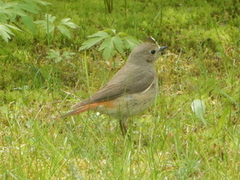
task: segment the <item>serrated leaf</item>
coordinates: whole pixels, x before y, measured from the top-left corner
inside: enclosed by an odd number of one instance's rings
[[[12,8],[16,7],[18,3],[14,2],[10,2],[6,3],[2,1],[0,1],[0,10],[11,8]]]
[[[11,29],[15,29],[16,30],[21,31],[20,29],[14,26],[5,24],[0,24],[0,36],[5,40],[3,41],[8,42],[11,37],[10,35],[14,36],[14,34],[11,30]]]
[[[58,56],[60,56],[60,52],[58,51],[56,51],[52,49],[50,49],[47,56],[45,57],[49,59],[60,57]]]
[[[72,53],[68,51],[64,51],[62,55],[64,58],[70,59],[71,57],[72,56],[76,54],[74,53]]]
[[[20,31],[22,30],[14,26],[6,24],[6,26],[12,29],[14,29]]]
[[[116,30],[114,29],[107,29],[103,31],[106,32],[109,34],[110,33],[114,35],[116,34]]]
[[[66,22],[65,25],[69,27],[74,29],[80,27],[78,25],[72,22]]]
[[[120,32],[116,35],[124,37],[130,36],[126,33],[124,32]]]
[[[52,49],[50,49],[46,58],[50,59],[54,59],[54,62],[57,63],[63,60],[63,58],[61,56],[59,51],[56,51]]]
[[[39,13],[40,8],[34,3],[30,1],[25,0],[24,2],[19,2],[18,6],[19,8],[24,10],[28,12],[34,13],[35,14]]]
[[[112,40],[114,45],[119,53],[122,54],[124,53],[123,49],[123,47],[124,49],[122,40],[119,36],[116,36],[112,37]]]
[[[59,57],[54,58],[54,62],[57,63],[61,62],[63,59],[61,56]]]
[[[69,22],[70,20],[70,18],[65,18],[61,20],[60,23],[61,24],[63,24],[71,28],[73,28],[73,29],[78,27],[75,23],[71,22]]]
[[[93,38],[88,40],[84,42],[83,43],[81,47],[80,46],[79,51],[86,49],[88,49],[98,43],[105,38],[103,37],[99,37],[97,38]]]
[[[101,44],[98,50],[99,51],[103,50],[104,49],[108,46],[109,46],[109,45],[111,42],[111,37],[107,37],[109,38],[105,38],[103,42]]]
[[[107,33],[103,31],[100,31],[96,33],[88,36],[86,37],[90,38],[95,37],[99,37],[106,38],[111,36]]]
[[[205,111],[206,107],[203,101],[198,99],[194,100],[191,104],[192,111],[195,113],[196,117],[200,119],[206,126],[207,124],[207,123],[205,119],[204,118]]]
[[[6,17],[10,19],[13,15],[17,16],[15,15],[23,16],[27,14],[22,10],[21,9],[19,6],[19,3],[14,2],[14,3],[9,2],[7,3],[3,3],[1,0],[0,3],[0,14],[4,14]]]
[[[8,40],[12,38],[11,37],[10,35],[14,35],[10,29],[4,25],[0,25],[0,35],[5,42],[6,42],[10,41]]]
[[[102,43],[98,50],[100,51],[103,50],[103,55],[104,59],[108,60],[108,59],[115,54],[114,47],[113,43],[112,38],[106,38]]]
[[[64,24],[70,20],[70,18],[63,18],[65,19],[61,19],[60,24]]]
[[[63,18],[65,19],[61,19],[60,24],[64,24],[70,20],[70,18]]]
[[[70,32],[68,28],[62,25],[58,25],[60,26],[57,26],[57,28],[60,32],[61,34],[68,37],[69,38],[71,38]]]
[[[52,23],[55,21],[56,17],[51,15],[52,14],[45,14],[45,20]]]
[[[129,37],[125,37],[123,38],[125,45],[125,47],[131,50],[132,50],[140,43],[137,39],[127,36]]]
[[[46,30],[46,33],[50,33],[54,31],[55,27],[53,23],[52,25],[52,23],[45,20],[37,20],[39,21],[35,21],[34,23],[39,24],[43,27],[42,28]]]

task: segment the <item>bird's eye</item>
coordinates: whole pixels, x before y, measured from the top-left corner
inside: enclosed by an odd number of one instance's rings
[[[151,50],[151,54],[155,54],[156,51],[155,50]]]

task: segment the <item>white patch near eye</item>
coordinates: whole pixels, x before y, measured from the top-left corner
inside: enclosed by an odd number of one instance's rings
[[[159,46],[156,40],[151,36],[150,37],[155,43],[156,44]]]

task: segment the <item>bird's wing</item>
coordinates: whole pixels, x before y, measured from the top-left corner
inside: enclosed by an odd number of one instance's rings
[[[105,85],[101,88],[93,95],[90,98],[83,101],[82,102],[75,105],[74,108],[88,104],[99,102],[101,102],[111,100],[119,97],[123,95],[124,94],[130,94],[142,92],[151,86],[155,79],[155,72],[147,71],[149,72],[142,72],[138,71],[138,73],[126,75],[120,76],[117,74]],[[117,76],[117,82],[116,80],[115,76],[116,78]]]

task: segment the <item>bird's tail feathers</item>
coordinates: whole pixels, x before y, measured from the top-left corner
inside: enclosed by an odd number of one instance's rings
[[[71,116],[82,113],[86,111],[91,110],[97,108],[98,104],[96,103],[92,103],[94,104],[89,104],[82,106],[79,107],[74,110],[67,113],[61,116],[63,118],[68,117],[66,116]]]

